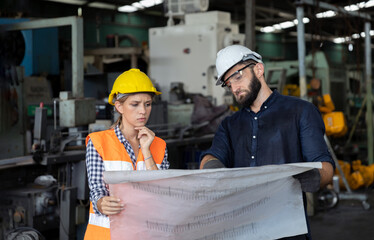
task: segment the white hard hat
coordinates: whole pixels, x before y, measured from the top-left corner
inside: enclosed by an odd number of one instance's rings
[[[240,62],[248,60],[253,60],[257,62],[263,63],[261,55],[251,50],[246,47],[239,45],[232,45],[220,50],[217,54],[216,63],[216,67],[218,75],[218,79],[217,80],[216,85],[220,85],[223,83],[222,76],[230,69],[235,65]]]

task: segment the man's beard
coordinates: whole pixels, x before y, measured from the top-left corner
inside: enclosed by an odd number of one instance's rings
[[[253,77],[251,82],[249,85],[249,90],[243,90],[248,94],[241,99],[237,99],[237,102],[246,108],[250,108],[250,107],[257,98],[259,92],[261,88],[261,83],[254,73],[253,72]]]

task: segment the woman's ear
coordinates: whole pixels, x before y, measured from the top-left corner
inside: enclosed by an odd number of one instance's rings
[[[121,115],[123,112],[123,103],[122,103],[119,101],[115,101],[115,107],[118,113],[119,112]]]

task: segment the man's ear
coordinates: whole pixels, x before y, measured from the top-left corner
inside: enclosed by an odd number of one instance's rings
[[[264,65],[261,63],[257,63],[255,67],[254,66],[254,71],[256,75],[257,78],[259,78],[264,75]]]
[[[119,102],[120,101],[115,101],[115,107],[118,113],[119,112],[121,115],[123,112],[123,103]]]

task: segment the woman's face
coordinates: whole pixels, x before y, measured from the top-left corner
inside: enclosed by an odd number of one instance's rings
[[[118,111],[122,114],[122,118],[123,124],[129,124],[135,127],[143,126],[147,123],[152,107],[152,98],[150,94],[144,93],[137,93],[139,94],[134,94],[127,97],[127,98],[123,103],[118,106],[117,111]]]

